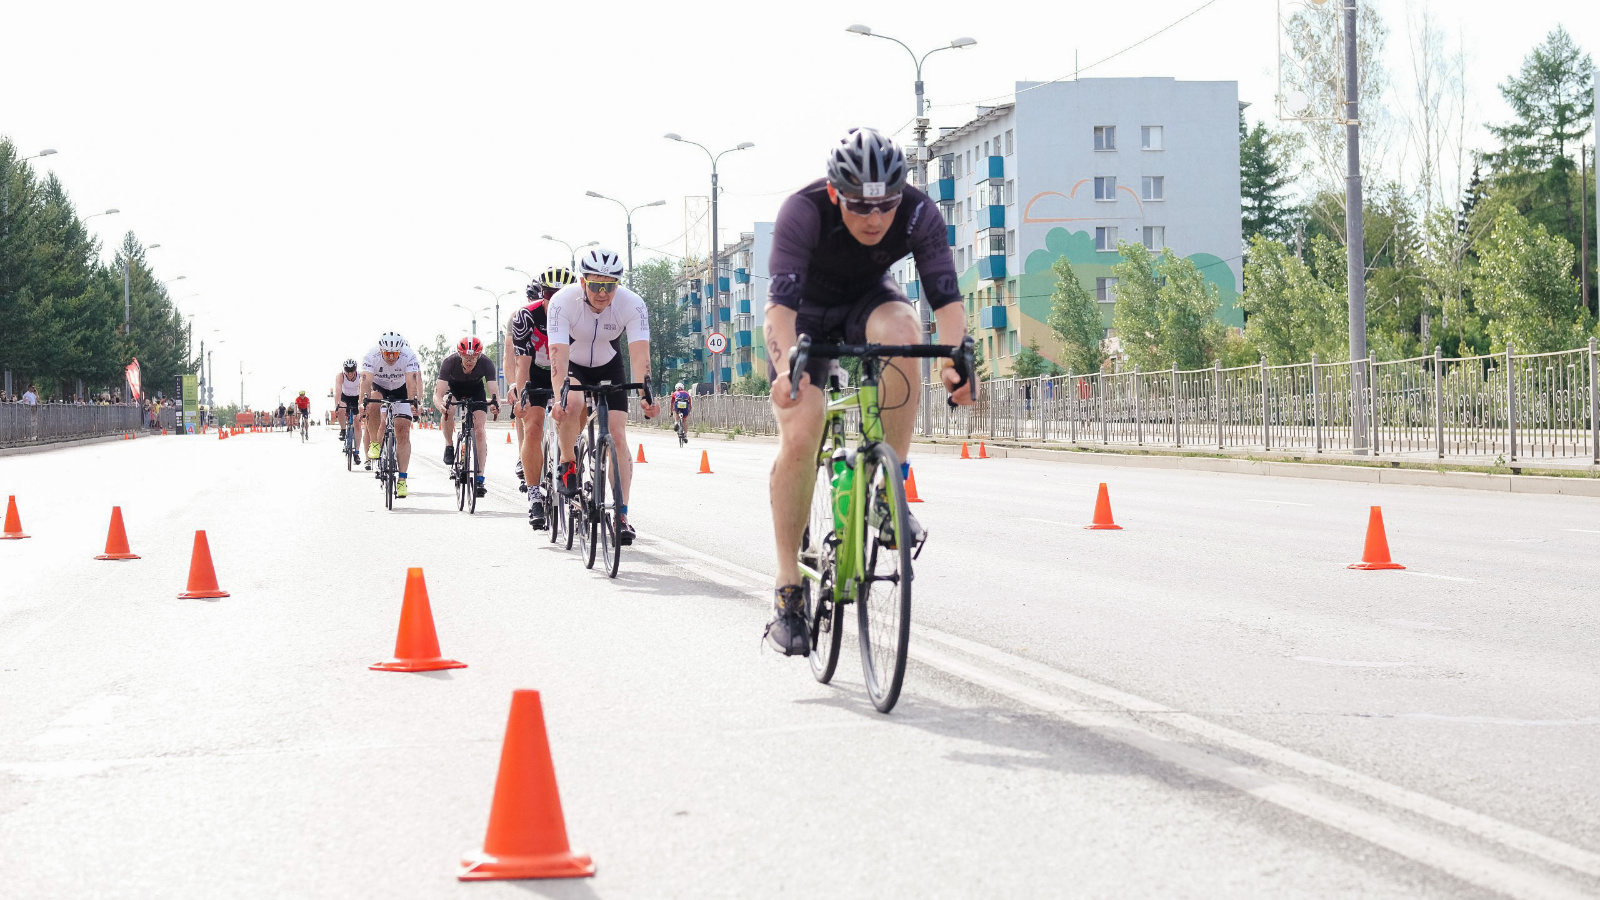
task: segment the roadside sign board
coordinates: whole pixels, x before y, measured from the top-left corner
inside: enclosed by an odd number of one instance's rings
[[[713,332],[706,337],[706,346],[709,351],[714,354],[720,354],[726,351],[728,346],[728,341],[725,335],[720,332]]]

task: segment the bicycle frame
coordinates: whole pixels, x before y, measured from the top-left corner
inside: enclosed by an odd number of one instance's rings
[[[861,451],[883,440],[883,431],[878,402],[878,384],[874,373],[870,379],[865,377],[853,392],[845,393],[831,387],[826,408],[823,438],[818,449],[819,461],[832,440],[832,453],[828,453],[830,474],[833,454],[841,450],[845,453],[845,463],[853,472],[851,488],[846,493],[835,480],[830,489],[832,509],[837,510],[844,501],[844,533],[836,535],[839,542],[835,552],[835,598],[854,598],[865,575],[863,524],[867,485],[867,454]],[[852,409],[860,409],[863,439],[860,446],[850,447],[846,437],[845,416]],[[820,583],[822,574],[801,564],[802,575]]]

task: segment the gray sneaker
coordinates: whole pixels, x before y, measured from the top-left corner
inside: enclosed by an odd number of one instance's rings
[[[808,628],[804,619],[803,608],[805,587],[798,585],[789,585],[775,590],[774,618],[766,627],[764,638],[773,648],[787,656],[804,656],[810,653]]]

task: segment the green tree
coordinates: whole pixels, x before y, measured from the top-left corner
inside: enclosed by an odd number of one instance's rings
[[[730,387],[730,393],[760,396],[766,396],[770,394],[770,384],[764,376],[754,372],[736,378]]]
[[[1220,351],[1225,329],[1215,316],[1219,303],[1219,295],[1216,286],[1206,281],[1192,260],[1165,250],[1156,268],[1160,282],[1157,311],[1160,324],[1160,344],[1164,363],[1183,369],[1196,369],[1210,364]]]
[[[432,346],[417,343],[412,345],[421,365],[422,382],[422,390],[425,398],[432,398],[433,389],[444,360],[453,350],[446,335],[438,333]]]
[[[1141,244],[1123,241],[1117,246],[1122,259],[1112,268],[1112,276],[1116,278],[1116,299],[1113,314],[1113,326],[1129,364],[1147,370],[1166,367],[1168,363],[1163,350],[1159,292],[1160,288],[1153,254]]]
[[[656,390],[663,391],[678,378],[678,369],[669,370],[666,360],[689,357],[689,340],[683,332],[685,323],[684,313],[678,302],[677,287],[681,272],[669,259],[661,258],[636,266],[633,271],[634,289],[645,302],[649,312],[651,341],[651,369]]]
[[[1487,318],[1492,352],[1501,352],[1508,344],[1518,353],[1541,353],[1574,348],[1587,339],[1591,326],[1589,311],[1576,305],[1577,285],[1571,274],[1574,248],[1563,238],[1548,233],[1544,227],[1531,222],[1506,203],[1498,207],[1492,227],[1478,245],[1479,267],[1473,281],[1473,295],[1477,307]]]
[[[1251,244],[1244,275],[1245,291],[1238,304],[1248,314],[1243,336],[1272,365],[1307,362],[1315,352],[1323,362],[1348,359],[1347,305],[1341,292],[1315,276],[1313,270],[1282,243],[1258,236]],[[1327,237],[1314,238],[1314,251],[1342,253]]]
[[[1486,154],[1486,160],[1505,183],[1517,189],[1530,202],[1518,204],[1540,224],[1553,225],[1536,207],[1559,208],[1562,234],[1571,236],[1575,231],[1571,181],[1576,165],[1567,150],[1591,130],[1593,109],[1593,63],[1560,25],[1525,58],[1520,72],[1500,85],[1501,92],[1513,112],[1513,122],[1488,128],[1501,143],[1502,149]]]
[[[1047,324],[1062,346],[1062,361],[1070,371],[1082,374],[1099,371],[1105,362],[1103,346],[1104,331],[1099,305],[1083,286],[1065,256],[1057,257],[1052,267],[1056,282],[1052,295]]]
[[[1283,194],[1289,182],[1285,157],[1285,139],[1283,135],[1270,131],[1261,123],[1247,128],[1242,109],[1239,118],[1242,213],[1242,234],[1246,247],[1257,233],[1276,240],[1286,240],[1291,232],[1290,212]]]
[[[1012,373],[1014,377],[1025,379],[1046,375],[1058,375],[1063,374],[1061,369],[1040,353],[1037,341],[1031,341],[1028,345],[1019,351],[1013,362]]]

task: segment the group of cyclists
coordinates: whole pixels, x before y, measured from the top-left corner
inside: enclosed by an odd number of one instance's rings
[[[825,175],[786,199],[775,222],[764,329],[772,403],[779,430],[779,446],[769,480],[777,563],[773,616],[763,636],[773,648],[789,656],[810,653],[798,556],[812,501],[831,360],[812,359],[793,386],[786,361],[802,333],[815,340],[862,344],[922,344],[926,339],[914,306],[888,274],[891,265],[908,254],[913,256],[943,344],[960,343],[967,329],[943,218],[935,202],[909,182],[905,154],[892,139],[871,128],[852,129],[829,154]],[[624,385],[624,351],[634,372],[650,371],[649,312],[643,299],[621,284],[625,266],[613,250],[592,247],[577,258],[576,271],[552,266],[527,288],[527,303],[510,316],[503,356],[518,448],[517,477],[528,497],[530,525],[544,529],[544,418],[552,416],[560,436],[556,489],[566,497],[578,492],[575,444],[586,419],[582,394],[557,392],[556,385]],[[369,469],[380,453],[384,417],[362,412],[373,401],[391,402],[398,469],[397,497],[406,497],[414,402],[423,396],[421,361],[400,334],[388,331],[361,360],[347,359],[334,384],[342,429],[362,428]],[[445,465],[454,464],[454,402],[472,404],[478,459],[487,460],[485,409],[500,410],[496,367],[477,337],[463,337],[442,364],[433,388],[433,404],[444,411]],[[887,362],[880,398],[884,440],[901,460],[907,459],[920,391],[915,361],[897,357]],[[626,513],[634,466],[627,439],[628,392],[619,387],[605,395],[620,468],[619,544],[631,543],[637,534]],[[974,390],[948,358],[939,373],[952,403],[971,404]],[[667,402],[683,434],[693,401],[680,381]],[[640,404],[647,419],[660,413],[660,405],[646,391]],[[922,528],[909,520],[912,543],[922,540]],[[485,490],[481,474],[474,488],[481,497]]]

